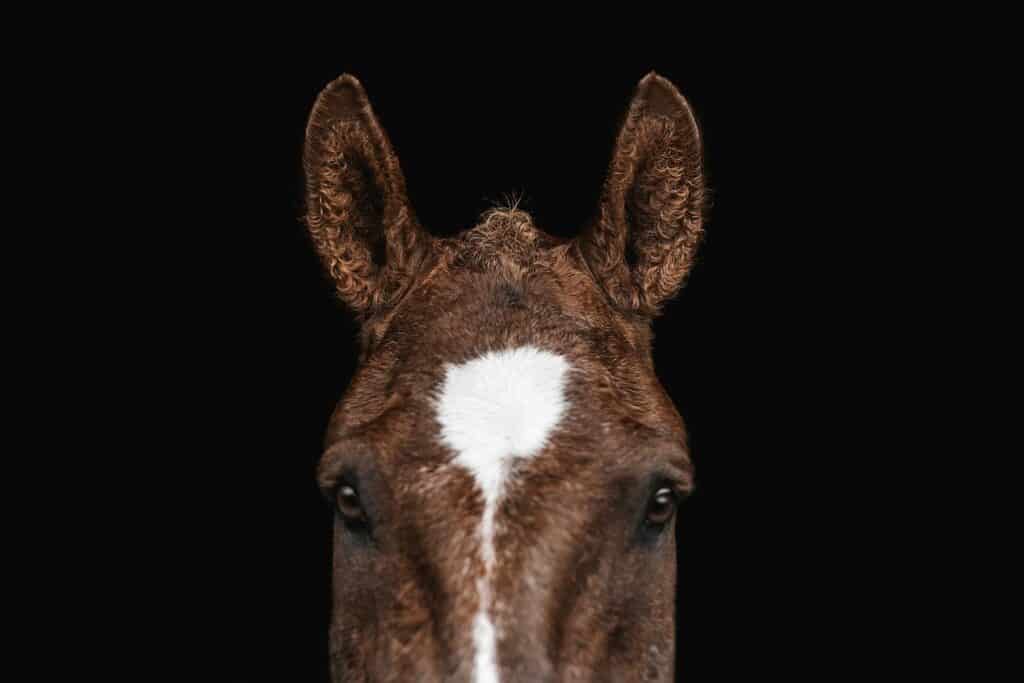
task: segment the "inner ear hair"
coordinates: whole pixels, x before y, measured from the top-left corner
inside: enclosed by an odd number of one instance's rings
[[[306,223],[315,246],[343,301],[363,319],[393,303],[409,284],[430,240],[419,225],[409,203],[398,159],[358,80],[346,74],[326,86],[315,102],[307,125],[304,164],[306,179]]]
[[[705,194],[700,133],[691,107],[668,80],[651,73],[640,82],[616,141],[597,219],[581,239],[581,248],[599,282],[614,303],[626,310],[655,315],[663,303],[676,293],[692,266],[697,246],[702,234]]]

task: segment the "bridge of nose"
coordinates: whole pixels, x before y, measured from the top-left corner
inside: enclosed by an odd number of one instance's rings
[[[453,464],[470,474],[483,504],[477,530],[478,555],[483,571],[475,580],[477,609],[472,622],[474,680],[480,683],[497,683],[500,679],[499,646],[506,625],[494,622],[502,607],[497,600],[495,581],[503,553],[498,552],[496,541],[499,531],[499,510],[509,488],[508,478],[517,463],[534,458],[542,452],[570,407],[565,393],[570,365],[563,356],[531,345],[485,353],[462,364],[452,364],[447,367],[436,405],[441,440],[453,454]]]

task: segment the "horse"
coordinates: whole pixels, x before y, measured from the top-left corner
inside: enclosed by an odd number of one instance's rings
[[[701,136],[692,108],[670,81],[652,71],[639,82],[620,127],[595,217],[571,240],[546,234],[516,205],[489,209],[474,227],[453,237],[433,237],[419,222],[409,202],[399,160],[358,79],[346,73],[324,87],[311,109],[304,142],[305,226],[339,297],[359,322],[358,368],[330,419],[316,481],[335,511],[329,653],[333,681],[442,681],[488,683],[527,681],[672,681],[675,659],[676,511],[693,488],[694,471],[683,421],[654,372],[651,322],[685,282],[703,232],[705,197]]]

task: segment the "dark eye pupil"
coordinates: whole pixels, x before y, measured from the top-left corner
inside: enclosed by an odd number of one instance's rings
[[[352,486],[346,485],[342,485],[338,491],[337,499],[340,511],[347,516],[352,517],[356,517],[361,516],[361,508],[358,495],[356,491]]]
[[[674,497],[670,489],[664,488],[658,490],[651,502],[648,511],[648,521],[652,523],[659,524],[666,522],[671,515],[674,505]]]

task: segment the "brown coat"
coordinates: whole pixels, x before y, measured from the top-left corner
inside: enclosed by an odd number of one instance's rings
[[[666,519],[659,492],[669,491],[671,505],[692,488],[692,469],[683,422],[654,374],[649,327],[661,304],[680,289],[701,236],[704,195],[700,136],[691,109],[672,84],[653,73],[642,79],[619,134],[603,196],[593,224],[576,240],[562,241],[537,230],[529,215],[512,207],[490,210],[476,227],[452,239],[434,239],[417,223],[396,157],[358,81],[346,74],[323,89],[310,115],[304,160],[309,231],[340,296],[361,320],[361,364],[331,422],[319,474],[324,493],[339,504],[334,546],[334,604],[331,634],[332,671],[336,681],[475,681],[473,621],[481,605],[476,583],[485,573],[477,535],[484,502],[472,475],[452,464],[452,452],[440,441],[435,399],[447,369],[492,351],[530,346],[564,357],[572,368],[565,390],[571,408],[539,455],[513,467],[497,510],[491,617],[497,629],[497,667],[502,681],[671,680],[674,651],[675,550],[671,514]]]

